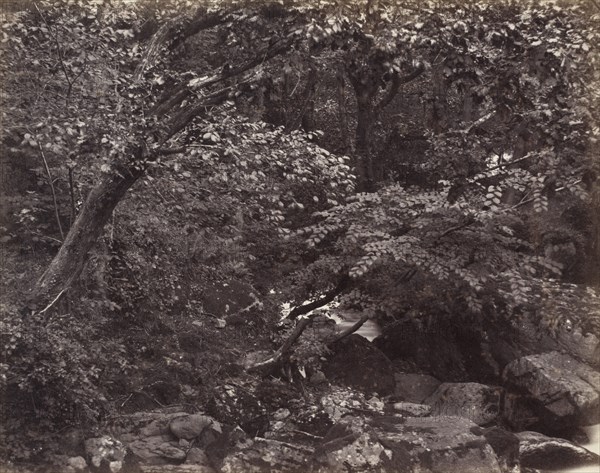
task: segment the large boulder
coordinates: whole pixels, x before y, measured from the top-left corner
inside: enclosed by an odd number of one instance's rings
[[[391,361],[374,345],[362,336],[353,334],[335,343],[332,349],[333,353],[324,366],[325,375],[329,380],[353,387],[368,394],[376,392],[381,395],[388,395],[393,393],[395,388],[394,370]]]
[[[171,463],[184,461],[186,457],[186,453],[185,448],[180,447],[178,441],[171,436],[167,435],[156,435],[158,436],[142,437],[137,439],[127,444],[131,450],[140,461],[148,465],[163,465]]]
[[[169,428],[172,434],[179,439],[191,440],[200,436],[205,429],[215,426],[220,430],[219,424],[211,417],[201,414],[190,414],[172,419],[169,424]]]
[[[533,468],[545,470],[553,470],[598,465],[600,464],[600,456],[580,446],[574,444],[564,439],[548,437],[538,432],[527,431],[516,434],[520,442],[520,462],[523,467]]]
[[[442,382],[431,376],[423,374],[403,373],[396,372],[394,375],[396,382],[394,396],[402,401],[420,404],[426,399],[433,394]]]
[[[600,367],[600,342],[596,336],[590,333],[585,334],[578,328],[572,329],[568,326],[562,326],[557,329],[556,333],[552,334],[542,328],[541,324],[530,315],[524,315],[516,321],[511,322],[501,319],[488,321],[486,341],[486,348],[501,370],[509,363],[524,356],[543,353],[551,351],[559,351],[564,352],[592,366]]]
[[[511,362],[506,368],[503,375],[506,386],[521,394],[524,400],[520,403],[536,414],[540,429],[547,433],[559,432],[572,426],[593,424],[600,421],[600,373],[568,355],[556,352],[527,356]],[[516,417],[509,412],[508,417]]]
[[[443,383],[438,388],[424,403],[432,406],[432,415],[437,416],[442,415],[463,417],[469,419],[477,425],[488,425],[495,422],[498,418],[501,411],[500,407],[502,395],[502,388],[493,386],[489,386],[477,383]]]
[[[484,319],[481,326],[474,329],[467,324],[454,325],[441,321],[426,325],[417,320],[403,320],[383,327],[381,335],[372,342],[393,361],[400,360],[417,368],[407,370],[430,374],[443,381],[456,382],[476,380],[488,384],[497,384],[501,379],[503,370],[510,363],[521,357],[555,351],[564,352],[596,368],[600,368],[600,341],[596,335],[582,332],[580,328],[572,328],[565,324],[552,333],[547,330],[532,315],[524,315],[517,320],[509,320],[499,317],[488,317]]]
[[[503,472],[497,457],[484,435],[472,432],[477,426],[466,418],[443,416],[435,418],[417,418],[381,417],[366,419],[347,415],[334,426],[316,450],[314,471],[321,473],[355,471],[395,472],[448,473],[499,473]]]
[[[392,360],[404,360],[418,367],[419,371],[433,376],[444,381],[466,381],[469,377],[464,364],[464,358],[452,327],[436,325],[426,327],[412,320],[404,320],[387,326],[382,329],[382,335],[373,340],[373,344]]]

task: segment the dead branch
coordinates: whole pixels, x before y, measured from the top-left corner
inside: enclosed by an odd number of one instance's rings
[[[339,341],[354,333],[363,326],[366,321],[370,319],[368,315],[363,315],[356,323],[349,327],[338,335],[333,338],[328,344],[330,346]]]
[[[59,213],[57,198],[53,180],[51,174],[45,155],[41,146],[39,142],[37,142],[38,149],[44,165],[49,185],[50,185],[53,201],[55,216],[58,226],[62,241],[64,241],[64,234],[60,218]]]
[[[281,366],[289,354],[293,345],[307,327],[312,323],[315,314],[313,314],[299,320],[296,326],[292,332],[282,345],[271,357],[248,368],[248,373],[269,373]]]
[[[306,314],[331,302],[339,295],[347,289],[351,280],[348,275],[343,275],[337,286],[321,298],[310,303],[295,307],[287,316],[288,319],[294,319],[302,315]]]

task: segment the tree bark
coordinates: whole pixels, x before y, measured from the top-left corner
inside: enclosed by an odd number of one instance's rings
[[[112,168],[90,192],[83,207],[71,227],[58,253],[54,258],[29,295],[25,312],[33,310],[39,313],[46,311],[58,301],[80,275],[88,258],[89,253],[101,235],[115,208],[127,192],[144,173],[151,159],[160,155],[173,154],[182,150],[154,150],[151,155],[145,155],[147,148],[146,143],[140,142],[137,150],[127,157],[123,156],[112,164]],[[154,115],[158,117],[176,111],[172,117],[152,130],[148,130],[146,141],[161,146],[178,132],[185,128],[193,119],[207,111],[207,107],[218,105],[226,100],[231,88],[226,88],[197,100],[180,109],[179,106],[185,98],[191,96],[187,84],[177,88],[173,98],[155,108]],[[195,90],[208,87],[228,78],[241,74],[288,49],[294,40],[291,34],[239,67],[213,74],[201,84],[195,85]],[[145,70],[155,62],[161,44],[172,42],[175,37],[172,23],[158,30],[150,45],[134,76],[140,81]],[[214,15],[203,20],[198,18],[182,36],[186,37],[206,28],[212,27],[224,21],[224,15]]]
[[[102,233],[115,208],[126,193],[144,172],[141,167],[129,166],[123,166],[110,171],[90,193],[73,225],[69,231],[59,251],[37,283],[29,298],[29,308],[33,310],[40,310],[52,300],[57,298],[65,292],[80,275],[90,251]]]
[[[293,331],[278,350],[271,357],[248,368],[248,373],[260,373],[264,375],[271,373],[277,369],[282,367],[286,360],[296,340],[300,337],[303,332],[313,321],[313,315],[304,318],[299,321]]]

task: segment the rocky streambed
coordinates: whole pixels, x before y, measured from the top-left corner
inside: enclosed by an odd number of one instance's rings
[[[150,411],[116,414],[95,432],[82,432],[61,454],[48,457],[45,472],[158,473],[259,473],[266,472],[299,473],[354,472],[399,473],[502,473],[566,471],[596,472],[600,461],[597,450],[586,448],[593,440],[584,429],[600,421],[600,375],[597,362],[600,344],[594,335],[568,332],[545,338],[526,322],[516,327],[493,327],[478,338],[451,330],[429,332],[406,325],[386,327],[372,342],[356,334],[337,342],[319,369],[307,369],[304,377],[298,372],[292,378],[249,376],[244,369],[244,360],[217,384],[207,405],[175,405]],[[255,358],[261,354],[251,353],[247,356]]]
[[[406,371],[406,360],[391,360],[373,343],[356,334],[338,343],[322,371],[309,372],[307,379],[285,380],[273,378],[267,380],[244,376],[218,386],[210,404],[199,410],[184,406],[174,406],[154,411],[123,415],[107,424],[102,434],[85,440],[78,451],[53,458],[57,471],[73,473],[77,471],[171,473],[348,472],[461,472],[502,473],[560,471],[581,467],[593,472],[600,460],[598,454],[583,447],[590,442],[581,427],[599,421],[600,374],[592,367],[565,352],[553,351],[523,356],[506,365],[499,384],[442,381],[429,374]]]

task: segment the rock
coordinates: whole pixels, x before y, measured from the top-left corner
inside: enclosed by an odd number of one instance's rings
[[[221,318],[217,318],[215,322],[216,326],[216,328],[222,329],[226,327],[227,326],[227,322],[226,320]]]
[[[398,402],[393,404],[393,410],[404,416],[415,417],[422,417],[430,415],[432,410],[431,406],[425,404],[421,404],[406,402]]]
[[[600,456],[580,446],[574,444],[564,439],[548,437],[542,434],[535,432],[527,431],[516,434],[520,441],[520,451],[521,465],[525,467],[548,470],[553,470],[571,468],[581,466],[600,465]]]
[[[136,456],[142,460],[145,464],[156,465],[161,465],[166,464],[174,460],[181,461],[185,459],[186,455],[185,451],[179,448],[178,441],[167,435],[156,436],[141,438],[129,443],[129,447]]]
[[[583,334],[580,329],[568,330],[563,326],[557,333],[557,340],[560,346],[570,354],[596,368],[600,368],[600,341],[597,336],[591,333]]]
[[[471,431],[476,425],[467,419],[457,417],[417,418],[379,417],[368,419],[346,416],[332,428],[315,452],[315,466],[313,471],[320,473],[356,471],[398,472],[491,473],[501,473],[502,471],[496,455],[484,436]]]
[[[432,376],[422,374],[400,373],[396,372],[394,375],[396,383],[395,390],[395,396],[403,401],[420,404],[427,398],[440,386],[441,382]]]
[[[383,411],[385,406],[385,403],[375,396],[372,396],[366,403],[369,407],[375,411]]]
[[[175,418],[189,415],[185,412],[177,412],[173,413],[138,413],[137,415],[138,419],[136,419],[137,423],[146,423],[139,431],[139,436],[144,437],[156,436],[168,434],[170,431],[169,423]],[[133,421],[131,424],[134,425]]]
[[[521,431],[540,424],[540,417],[534,411],[535,407],[533,399],[516,393],[507,392],[505,393],[502,414],[503,421],[514,431]]]
[[[121,442],[108,436],[104,436],[100,437],[88,439],[84,442],[86,456],[89,461],[90,466],[99,469],[104,465],[109,466],[111,462],[122,462],[125,458],[127,454],[127,449]],[[114,473],[116,473],[114,469],[115,465],[110,470]]]
[[[211,417],[200,414],[193,414],[172,419],[169,425],[170,431],[179,439],[191,440],[199,436],[205,428],[212,424],[215,421]]]
[[[339,341],[332,346],[333,353],[324,366],[324,373],[330,381],[335,381],[360,390],[368,394],[375,392],[381,395],[386,395],[394,393],[395,383],[392,363],[376,346],[363,337],[353,334]]]
[[[323,372],[319,370],[315,370],[310,377],[310,382],[315,385],[320,384],[327,382],[327,378]]]
[[[470,431],[477,435],[483,435],[494,451],[499,462],[502,472],[518,472],[520,465],[519,438],[514,434],[499,427],[494,426],[486,429],[479,427],[475,427]]]
[[[192,447],[188,452],[185,462],[186,464],[205,465],[210,466],[210,462],[208,457],[205,451],[201,449],[196,447]]]
[[[183,465],[175,465],[153,466],[142,466],[142,473],[217,473],[212,467],[204,465],[191,465],[185,464]]]
[[[220,473],[262,473],[269,471],[281,473],[309,471],[309,465],[313,450],[298,444],[292,444],[272,439],[256,438],[237,446],[239,447],[225,457],[220,468]]]
[[[292,414],[289,410],[290,409],[282,408],[278,410],[273,414],[273,418],[276,420],[283,420],[287,418]]]
[[[328,433],[315,452],[315,466],[313,470],[316,473],[334,473],[348,471],[368,471],[382,467],[382,459],[384,455],[392,456],[392,452],[386,449],[379,441],[376,434],[369,427],[364,419],[358,417],[346,416],[337,423]]]
[[[568,355],[555,352],[544,353],[544,354],[527,356],[510,363],[506,368],[503,375],[506,384],[524,394],[526,401],[530,402],[530,407],[537,415],[543,425],[543,431],[556,432],[569,427],[596,423],[600,421],[600,373],[583,363],[576,360]]]
[[[67,465],[71,466],[73,468],[77,471],[82,471],[86,469],[88,465],[87,464],[86,460],[82,457],[80,456],[76,456],[78,457],[72,457],[67,460]]]
[[[485,425],[494,422],[498,417],[500,413],[500,405],[502,388],[489,386],[476,383],[443,383],[438,388],[429,398],[424,401],[428,405],[432,406],[432,415],[440,415],[464,417],[479,425]]]

